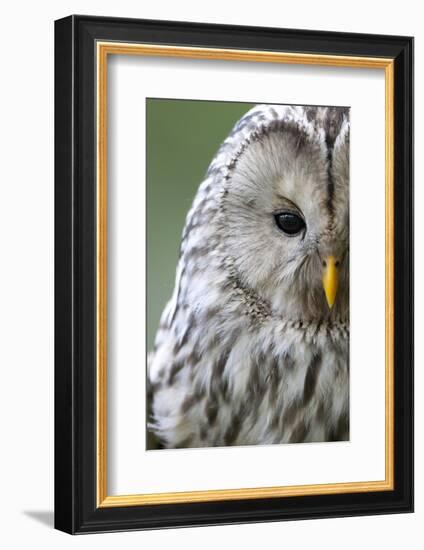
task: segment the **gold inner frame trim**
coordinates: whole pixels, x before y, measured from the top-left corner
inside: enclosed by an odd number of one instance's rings
[[[383,491],[394,490],[394,60],[389,58],[359,57],[209,48],[170,46],[147,44],[97,41],[96,45],[97,63],[97,182],[97,330],[96,352],[97,368],[97,507],[112,507],[248,499]],[[385,220],[385,357],[385,479],[376,481],[230,489],[181,492],[140,494],[109,496],[107,492],[107,64],[109,55],[131,55],[276,63],[358,68],[385,69]]]

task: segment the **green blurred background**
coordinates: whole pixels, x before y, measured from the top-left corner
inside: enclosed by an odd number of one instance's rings
[[[253,107],[253,103],[244,103],[186,100],[147,99],[146,112],[147,174],[146,194],[147,226],[147,349],[152,350],[157,328],[163,308],[172,295],[181,236],[187,214],[199,185],[203,179],[210,162],[237,120]]]

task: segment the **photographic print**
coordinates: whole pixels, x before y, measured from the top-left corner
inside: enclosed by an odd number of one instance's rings
[[[291,29],[263,28],[71,15],[55,22],[55,527],[71,534],[411,512],[413,504],[413,38]]]
[[[147,449],[215,447],[345,441],[349,440],[349,147],[350,115],[348,107],[263,104],[147,98],[146,102],[147,188],[147,339],[149,348],[147,374]]]

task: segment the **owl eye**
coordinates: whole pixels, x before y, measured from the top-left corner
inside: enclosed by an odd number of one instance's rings
[[[289,235],[295,235],[301,232],[305,227],[305,223],[303,219],[299,216],[291,212],[283,212],[275,215],[275,220],[278,227],[285,233]]]

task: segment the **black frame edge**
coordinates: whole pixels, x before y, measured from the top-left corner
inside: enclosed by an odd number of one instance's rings
[[[414,512],[414,330],[414,38],[410,37],[395,60],[395,78],[394,83],[395,105],[394,130],[395,137],[394,162],[395,239],[395,294],[394,298],[395,314],[395,338],[394,353],[395,375],[395,480],[401,478],[407,512]]]
[[[55,134],[54,167],[55,246],[54,250],[55,260],[55,361],[54,382],[55,394],[54,445],[55,461],[54,486],[55,528],[70,533],[76,533],[75,518],[76,503],[75,498],[75,478],[74,474],[75,456],[73,410],[75,405],[73,386],[73,207],[73,184],[74,162],[73,152],[74,136],[74,115],[73,90],[74,68],[74,17],[70,16],[55,22],[55,52],[54,65],[55,69],[54,92],[55,116],[54,130]]]

